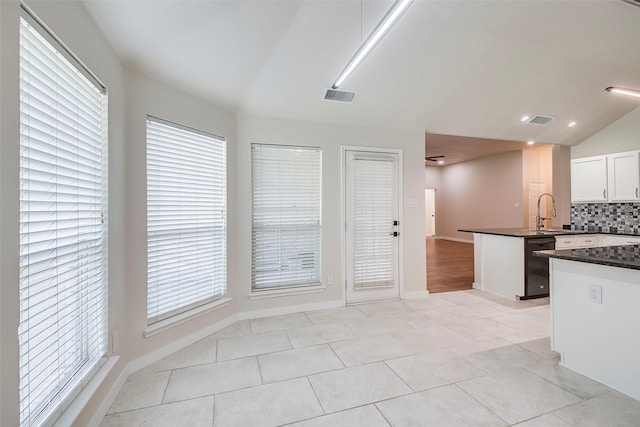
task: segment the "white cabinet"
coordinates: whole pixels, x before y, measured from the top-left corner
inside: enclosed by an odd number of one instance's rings
[[[566,235],[556,236],[556,243],[555,248],[559,250],[562,249],[568,249],[583,248],[603,246],[609,244],[604,242],[607,236],[598,234],[586,234],[584,235],[572,235],[568,236]]]
[[[640,237],[633,236],[615,235],[605,235],[605,246],[629,245],[635,245],[640,244]]]
[[[611,202],[621,202],[636,201],[640,200],[640,156],[638,151],[612,154],[607,156],[608,184],[608,200]]]
[[[572,202],[607,202],[607,156],[595,156],[571,160],[571,198]]]

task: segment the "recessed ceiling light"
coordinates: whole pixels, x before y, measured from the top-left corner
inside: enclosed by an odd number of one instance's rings
[[[439,165],[443,165],[444,163],[444,161],[443,160],[439,160],[438,163]]]
[[[520,119],[522,123],[523,122],[527,122],[525,121],[529,120],[530,117],[527,115],[524,116]]]
[[[568,127],[573,127],[577,124],[576,123],[575,121],[571,121],[568,125]]]
[[[527,141],[527,144],[530,145],[534,145],[535,143],[535,141],[531,140]]]
[[[632,89],[623,88],[617,87],[608,87],[604,90],[614,93],[626,95],[640,98],[640,91]]]

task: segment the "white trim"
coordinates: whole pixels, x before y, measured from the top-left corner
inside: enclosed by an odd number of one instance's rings
[[[315,293],[320,293],[326,291],[326,286],[321,284],[316,284],[318,285],[301,286],[285,288],[270,289],[252,290],[249,294],[248,298],[252,300],[257,299],[273,298],[285,296],[300,295]]]
[[[445,240],[458,242],[465,243],[469,243],[473,244],[475,240],[471,239],[465,239],[452,237],[442,236],[432,236],[435,238],[439,240]]]
[[[129,362],[124,368],[105,396],[93,415],[88,425],[90,427],[99,427],[126,380],[130,374],[164,358],[240,320],[244,320],[265,317],[309,311],[345,307],[344,303],[340,300],[329,301],[250,311],[236,313],[220,321],[208,326],[141,357]],[[117,362],[117,357],[110,357],[104,367],[110,368]],[[71,412],[69,418],[65,413],[60,420],[69,420],[72,414],[74,420],[80,411],[76,413]],[[102,369],[95,377],[102,381],[107,374],[101,375]],[[56,424],[56,426],[71,425],[70,421],[65,424]],[[87,390],[93,390],[91,382]],[[80,406],[80,410],[84,407]]]
[[[136,359],[129,363],[130,372],[134,372],[160,360],[216,332],[232,324],[241,319],[238,314],[234,314],[197,331],[152,352]]]
[[[309,311],[345,307],[344,306],[341,301],[335,300],[329,301],[303,304],[265,309],[241,312],[237,314],[238,318],[237,320],[243,320],[261,318],[287,314],[298,313]]]
[[[404,299],[417,299],[428,298],[430,295],[428,289],[426,290],[406,292],[405,292],[403,300]]]
[[[231,298],[223,298],[211,302],[188,311],[188,312],[181,313],[171,317],[149,325],[142,331],[145,338],[148,338],[152,336],[165,331],[177,325],[179,325],[210,312],[214,311],[229,305]]]
[[[363,152],[373,152],[395,154],[398,156],[398,214],[399,223],[398,230],[399,234],[398,239],[398,295],[399,299],[404,299],[404,253],[403,249],[404,245],[404,216],[403,177],[404,173],[403,164],[403,150],[398,148],[387,148],[377,147],[341,145],[341,166],[340,171],[341,175],[341,248],[342,272],[343,282],[341,286],[343,304],[347,306],[347,271],[346,234],[346,210],[347,206],[346,199],[346,154],[348,151]]]
[[[119,359],[119,356],[110,356],[86,385],[66,408],[62,412],[60,416],[54,421],[53,426],[60,427],[73,425],[73,423],[97,390]],[[113,395],[114,400],[124,381],[123,379],[122,383],[116,382],[110,391],[114,389],[117,391]],[[113,402],[109,402],[108,406],[104,409],[105,414]],[[104,415],[98,420],[101,422]],[[104,405],[103,401],[99,409]],[[123,378],[126,380],[126,376]]]

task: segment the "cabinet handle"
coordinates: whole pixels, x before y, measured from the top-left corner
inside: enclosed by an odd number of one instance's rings
[[[606,189],[604,189],[603,192],[603,198],[607,199],[606,198]]]
[[[638,186],[635,190],[635,193],[636,197],[639,197],[639,191]]]

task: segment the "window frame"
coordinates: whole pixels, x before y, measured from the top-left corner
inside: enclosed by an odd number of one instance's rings
[[[227,145],[226,138],[207,132],[153,116],[148,115],[146,122],[146,160],[147,228],[147,323],[148,327],[145,331],[145,336],[153,335],[159,330],[164,330],[168,324],[180,322],[192,313],[200,312],[208,307],[214,307],[226,303],[228,259],[227,253],[228,239],[228,210]],[[157,209],[157,204],[168,199],[152,200],[151,190],[154,185],[157,193],[164,192],[168,198],[167,189],[159,186],[159,181],[152,180],[152,175],[162,172],[172,173],[185,172],[184,165],[169,165],[167,153],[162,154],[162,150],[171,150],[175,156],[182,149],[182,155],[188,152],[188,141],[194,142],[199,139],[199,143],[208,142],[222,145],[209,150],[221,149],[213,155],[222,156],[222,162],[207,166],[207,169],[222,167],[221,171],[216,169],[222,179],[221,194],[218,201],[223,201],[222,214],[222,241],[218,249],[222,251],[222,260],[212,260],[218,269],[222,266],[222,284],[212,283],[212,293],[205,297],[193,300],[186,304],[174,304],[170,310],[152,309],[153,305],[160,306],[171,302],[161,302],[159,298],[167,298],[167,286],[175,288],[174,297],[180,299],[180,287],[174,280],[173,285],[162,285],[152,278],[152,274],[160,274],[162,267],[157,261],[152,262],[152,253],[162,256],[152,242],[151,227],[162,227],[163,209]],[[155,147],[150,144],[150,125],[158,127],[157,132],[163,131],[163,141],[154,141]],[[155,172],[151,172],[150,150],[154,150],[155,162]],[[193,181],[184,180],[190,185],[187,189],[192,190],[197,184]],[[165,145],[161,147],[157,144],[167,144],[175,136],[175,145],[171,146]],[[191,152],[192,162],[204,161],[202,156],[196,160]],[[156,236],[160,246],[162,242],[161,237]],[[175,228],[174,231],[187,230],[184,228]],[[217,269],[216,278],[221,274]],[[198,193],[198,198],[205,193]],[[180,199],[187,202],[194,200]],[[202,177],[201,182],[208,181]],[[184,215],[183,211],[176,215]],[[197,289],[205,289],[204,285]],[[162,231],[156,228],[156,233]],[[213,256],[220,256],[217,252]],[[178,185],[175,180],[172,184]],[[186,188],[181,193],[186,193]],[[200,231],[196,236],[201,236]],[[165,162],[162,166],[159,162]]]
[[[251,298],[320,292],[324,289],[322,280],[322,148],[317,146],[287,145],[279,144],[251,143],[251,150]],[[282,207],[281,214],[284,218],[279,223],[273,222],[273,212],[264,211],[269,206],[257,206],[257,198],[262,200],[274,191],[278,192],[281,185],[295,186],[295,182],[276,182],[282,178],[292,178],[296,175],[310,171],[316,169],[315,177],[309,174],[302,178],[316,180],[305,190],[314,192],[314,224],[309,223],[305,225],[300,223],[301,215],[293,213],[294,209],[291,205],[287,208]],[[266,233],[270,231],[278,233],[291,232],[293,226],[299,229],[299,236],[292,238],[299,243],[307,240],[315,242],[312,249],[306,248],[304,257],[288,256],[289,248],[281,249],[279,255],[271,257],[262,255],[267,252],[273,253],[278,245],[285,246],[287,238],[275,239],[271,244],[272,248],[267,250],[257,242],[265,242],[264,238],[257,236],[262,232]],[[279,264],[279,269],[284,272],[284,279],[303,269],[304,264],[309,262],[308,254],[312,254],[314,261],[314,273],[312,278],[302,281],[291,279],[277,285],[274,280],[263,273],[262,285],[257,284],[258,268],[266,269],[268,263]],[[284,172],[278,172],[278,177],[270,176],[271,188],[266,187],[270,184],[259,183],[258,167],[257,161],[268,163],[269,159],[259,158],[257,149],[280,151],[293,155],[287,159],[270,159],[276,167],[283,168]],[[292,171],[295,167],[294,153],[307,153],[318,156],[312,162],[318,162],[305,169]],[[298,196],[293,204],[302,209],[309,208],[311,204]],[[287,268],[286,264],[298,264],[299,260],[300,267],[295,271]],[[283,260],[295,260],[292,263]],[[264,188],[257,188],[261,184]],[[260,215],[263,219],[256,218]]]
[[[21,369],[27,370],[20,374],[20,425],[40,425],[53,423],[107,361],[108,355],[108,123],[108,90],[99,80],[26,5],[22,4],[19,16],[20,60],[29,66],[20,70],[20,271],[20,314],[18,334]],[[45,303],[37,298],[36,286],[50,281],[58,301],[50,315],[38,322],[38,311]],[[40,355],[54,353],[35,344],[38,333],[36,328],[49,319],[54,322],[55,342],[55,360]],[[46,382],[46,388],[35,396],[31,396],[38,388],[36,373],[52,369],[61,364],[68,367],[65,377]],[[46,79],[57,79],[58,84],[50,86],[33,75],[52,64],[58,74],[47,73]],[[48,256],[30,246],[47,232]],[[46,256],[48,268],[38,272],[45,261],[37,262],[37,253]],[[82,299],[73,303],[68,296],[78,292]],[[70,312],[76,314],[74,326],[66,320]],[[43,208],[43,195],[49,195],[47,210]],[[96,109],[90,114],[99,113],[90,121],[88,108]],[[92,240],[79,240],[78,236],[92,236]],[[56,274],[45,276],[45,272],[53,268]],[[32,405],[32,399],[40,397],[41,402]],[[45,131],[46,127],[57,129],[51,134]],[[39,58],[34,55],[35,49],[41,49]],[[67,97],[63,99],[62,90],[68,90]],[[53,95],[61,97],[45,103]],[[85,109],[76,108],[84,103],[88,105]],[[50,184],[46,190],[41,185],[46,182]]]

